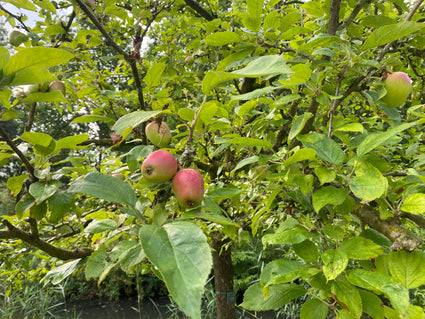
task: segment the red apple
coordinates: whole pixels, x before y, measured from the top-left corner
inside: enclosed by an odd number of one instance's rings
[[[168,181],[174,176],[177,170],[177,161],[171,153],[167,151],[163,150],[157,150],[148,155],[142,164],[141,169],[143,176],[149,181],[155,183],[160,183]]]
[[[187,65],[192,65],[194,62],[194,56],[186,56],[184,64],[185,63]]]
[[[173,179],[172,186],[173,192],[179,204],[182,209],[191,208],[201,205],[204,195],[204,181],[202,176],[197,170],[193,169],[183,169],[178,172]]]
[[[411,88],[411,80],[407,73],[401,72],[394,72],[386,76],[384,80],[385,86],[387,93],[382,99],[386,106],[392,108],[398,107],[404,104],[410,92]]]
[[[50,83],[48,89],[49,92],[60,91],[64,94],[66,93],[66,91],[64,83],[61,81],[54,81]]]
[[[169,144],[172,138],[170,130],[168,126],[165,122],[162,121],[160,125],[157,121],[153,121],[146,126],[145,131],[146,137],[156,146],[161,147],[159,148],[167,147]]]

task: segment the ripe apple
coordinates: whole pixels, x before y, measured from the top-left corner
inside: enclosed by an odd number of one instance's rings
[[[183,169],[178,172],[173,179],[172,186],[173,192],[176,198],[179,205],[182,209],[192,208],[201,205],[204,195],[204,181],[202,176],[197,170],[193,169]]]
[[[160,125],[157,121],[153,121],[146,126],[145,131],[146,137],[156,146],[161,147],[159,148],[167,147],[169,144],[172,138],[170,130],[168,126],[165,122],[162,121]]]
[[[170,180],[175,174],[177,170],[177,161],[171,153],[167,151],[163,150],[157,150],[148,155],[142,164],[141,169],[143,176],[149,181],[155,183],[162,183]]]
[[[48,89],[49,92],[61,91],[64,95],[66,92],[66,91],[64,83],[61,81],[54,81],[50,83]]]
[[[407,73],[401,72],[393,72],[384,78],[385,87],[387,92],[385,96],[381,99],[386,105],[387,107],[394,108],[400,106],[404,104],[410,92],[411,88],[411,80]]]
[[[27,35],[19,31],[15,30],[13,30],[9,35],[9,43],[15,47],[19,46],[24,42],[28,40],[29,38]]]
[[[125,176],[121,173],[113,173],[112,176],[118,178],[122,180],[125,180]]]

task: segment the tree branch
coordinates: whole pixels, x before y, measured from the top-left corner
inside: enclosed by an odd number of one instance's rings
[[[14,226],[7,220],[3,218],[2,223],[9,229],[5,231],[0,231],[0,239],[19,239],[26,243],[36,247],[45,252],[49,255],[58,259],[65,260],[83,258],[91,255],[93,251],[91,248],[80,248],[73,250],[69,250],[57,247],[50,244],[45,241],[41,240],[39,237],[24,231]]]
[[[12,13],[6,9],[0,4],[0,10],[4,11],[6,13],[15,19],[18,20],[21,25],[27,32],[31,32],[31,30],[26,26],[22,20],[23,14],[19,15],[19,16]]]
[[[123,56],[125,60],[129,63],[131,68],[136,86],[137,94],[138,92],[139,101],[141,109],[145,110],[144,100],[143,95],[139,73],[137,67],[137,61],[129,54],[116,43],[100,22],[89,8],[84,4],[82,0],[75,0],[79,6],[87,16],[102,34],[105,38],[108,43],[119,53]]]
[[[400,225],[399,221],[395,218],[390,218],[383,220],[379,218],[379,212],[370,207],[365,204],[358,209],[354,211],[354,215],[355,215],[363,222],[376,230],[384,235],[388,238],[393,242],[392,249],[398,250],[399,249],[403,249],[408,251],[412,251],[418,247],[422,242],[422,240],[408,231]]]
[[[7,134],[2,128],[0,125],[0,134],[2,137],[6,142],[18,156],[24,164],[26,167],[31,176],[34,180],[38,180],[37,179],[34,174],[35,169],[29,161]]]
[[[425,229],[425,218],[421,215],[414,214],[406,212],[402,212],[398,215],[401,217],[403,217],[411,220],[416,224],[421,227]]]
[[[348,18],[339,26],[337,30],[342,30],[348,27],[350,23],[351,23],[361,10],[365,4],[371,1],[372,0],[360,0],[356,6],[353,10]]]
[[[192,0],[185,0],[185,3],[197,13],[204,18],[209,21],[211,21],[218,17],[217,16],[209,13],[209,12],[202,7],[199,3]]]
[[[338,30],[340,8],[341,0],[332,0],[330,7],[329,13],[330,13],[328,29],[328,33],[334,35],[335,35],[337,30]]]

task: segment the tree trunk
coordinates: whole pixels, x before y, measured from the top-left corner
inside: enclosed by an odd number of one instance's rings
[[[224,249],[223,246],[229,241],[223,240],[223,239],[221,234],[215,234],[212,238],[214,276],[215,282],[216,301],[217,307],[217,319],[235,319],[235,294],[233,288],[233,272],[231,252],[230,247]]]

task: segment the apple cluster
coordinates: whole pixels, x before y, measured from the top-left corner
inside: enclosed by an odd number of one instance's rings
[[[169,152],[165,150],[156,150],[147,156],[142,164],[141,169],[143,176],[149,181],[153,183],[161,183],[169,181],[172,179],[172,189],[179,205],[183,209],[192,208],[201,205],[204,195],[204,181],[202,175],[196,169],[183,169],[178,171],[178,163],[174,156]]]

